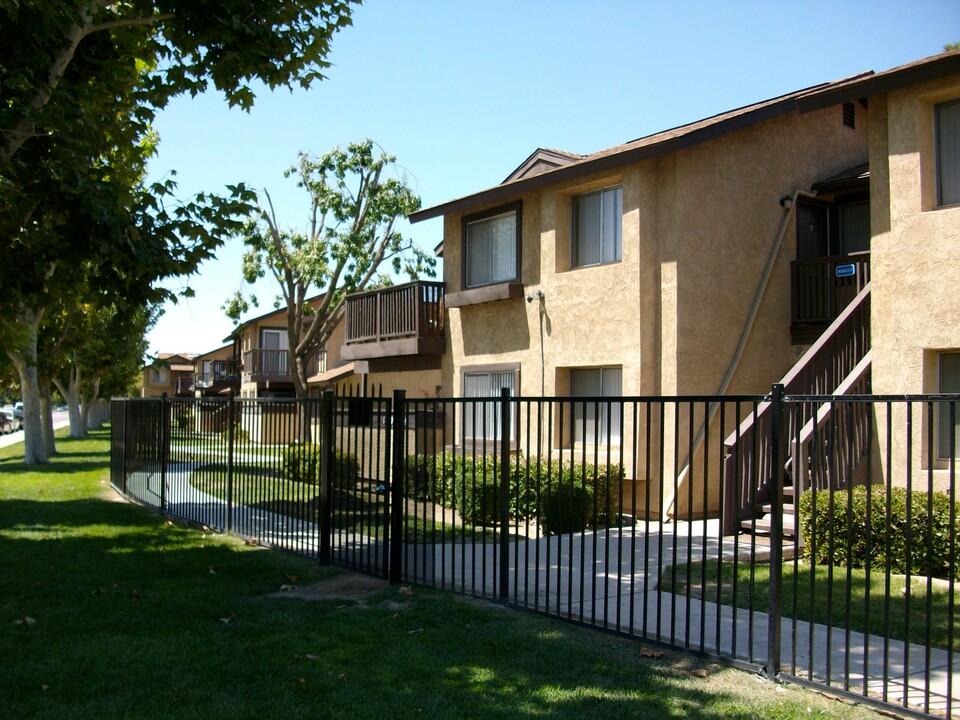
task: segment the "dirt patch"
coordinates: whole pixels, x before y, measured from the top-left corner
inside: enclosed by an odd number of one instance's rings
[[[307,586],[292,587],[269,594],[268,597],[293,597],[313,601],[332,600],[365,601],[391,587],[387,581],[358,573],[343,573],[323,581]]]

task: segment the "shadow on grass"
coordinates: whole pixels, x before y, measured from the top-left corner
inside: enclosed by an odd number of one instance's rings
[[[82,500],[49,504],[20,501],[3,510],[24,513],[20,525],[107,524],[120,532],[41,537],[33,533],[0,539],[0,615],[0,643],[16,653],[17,660],[0,677],[0,694],[11,717],[158,717],[175,710],[179,718],[279,716],[278,708],[297,707],[298,717],[569,718],[756,717],[756,708],[738,708],[733,692],[691,683],[683,658],[656,660],[641,657],[639,644],[590,633],[525,614],[506,612],[423,588],[403,596],[393,587],[362,606],[337,600],[318,603],[264,598],[294,575],[308,583],[324,574],[317,566],[285,554],[225,545],[186,528],[158,525],[156,518],[126,506]],[[27,617],[35,620],[29,627],[12,620]]]

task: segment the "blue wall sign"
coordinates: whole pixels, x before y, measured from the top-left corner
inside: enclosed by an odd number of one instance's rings
[[[851,277],[856,275],[856,268],[855,264],[847,264],[843,265],[838,265],[835,270],[835,274],[837,278],[846,277]]]

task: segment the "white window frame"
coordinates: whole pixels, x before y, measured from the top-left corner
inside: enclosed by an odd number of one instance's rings
[[[596,400],[574,400],[572,409],[571,426],[573,444],[582,443],[612,447],[619,447],[621,443],[622,402],[603,402]],[[570,397],[597,398],[601,397],[622,398],[622,366],[608,366],[592,368],[570,368]],[[577,386],[586,380],[588,374],[597,373],[597,382],[599,393],[583,393]]]
[[[619,262],[622,260],[622,219],[623,213],[622,186],[617,185],[574,196],[571,203],[571,267],[588,267]],[[584,218],[583,204],[594,198],[599,198],[599,208],[595,218]],[[588,241],[595,252],[587,256],[585,245]],[[608,231],[613,234],[610,238],[606,237]]]
[[[498,441],[502,439],[500,424],[500,406],[498,402],[503,387],[509,387],[511,396],[516,396],[519,388],[519,367],[513,364],[486,368],[464,368],[462,374],[462,398],[490,398],[489,402],[484,401],[474,402],[467,400],[463,401],[461,436],[467,440]],[[516,419],[511,411],[511,425],[508,436],[511,440],[515,437]]]

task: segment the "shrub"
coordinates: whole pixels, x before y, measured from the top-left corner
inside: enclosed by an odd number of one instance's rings
[[[238,423],[234,425],[234,442],[249,442],[249,431],[242,427]],[[229,442],[229,428],[222,431],[221,437],[224,442]]]
[[[516,521],[525,520],[553,512],[553,517],[546,520],[551,532],[568,532],[565,528],[572,524],[582,529],[591,523],[614,524],[619,520],[618,505],[619,483],[622,473],[619,465],[594,467],[590,465],[561,465],[557,462],[527,462],[521,457],[513,457],[510,463],[508,513]],[[499,482],[500,470],[497,459],[490,455],[474,456],[450,453],[435,455],[413,455],[408,457],[405,467],[404,488],[407,497],[435,502],[458,511],[465,523],[479,525],[495,524],[499,518]],[[569,508],[573,500],[558,494],[551,505],[546,501],[546,489],[570,482],[571,476],[575,485],[581,487],[581,502],[590,508],[586,523],[573,523],[572,519],[562,520],[563,508]]]
[[[193,424],[193,413],[190,408],[186,408],[177,413],[174,419],[174,425],[177,430],[188,430],[192,428]]]
[[[290,481],[311,484],[316,484],[319,476],[319,446],[312,443],[301,443],[296,441],[287,446],[284,452],[282,466],[284,478]]]
[[[282,466],[284,476],[288,481],[315,484],[319,482],[320,474],[320,446],[314,443],[302,443],[294,440],[284,451]],[[357,455],[337,449],[334,452],[332,476],[334,486],[342,488],[354,484],[360,477],[360,465]]]
[[[960,548],[950,549],[950,501],[947,493],[912,491],[909,517],[907,510],[907,489],[894,487],[888,495],[884,487],[875,485],[870,488],[869,507],[870,519],[867,523],[868,498],[866,486],[855,487],[848,499],[848,490],[835,491],[831,505],[829,491],[818,491],[816,495],[816,513],[813,513],[813,494],[810,490],[802,495],[799,502],[800,522],[806,556],[818,564],[846,565],[848,552],[852,568],[888,569],[891,573],[916,575],[949,578],[952,569],[954,579],[960,579]],[[960,518],[960,502],[954,506],[955,525]],[[907,555],[907,538],[910,542],[909,563]],[[887,512],[888,502],[890,519],[888,525]],[[833,540],[830,544],[831,527]]]
[[[562,478],[545,490],[541,501],[539,519],[545,534],[560,534],[584,531],[593,521],[593,490],[583,484],[582,477],[572,477],[568,475],[566,479]]]

